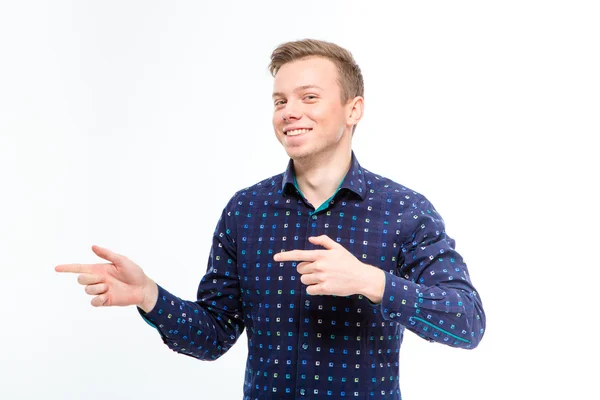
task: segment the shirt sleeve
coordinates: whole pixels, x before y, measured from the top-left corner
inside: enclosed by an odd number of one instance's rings
[[[237,269],[235,234],[235,217],[231,205],[235,204],[232,199],[224,209],[215,229],[206,273],[199,283],[196,301],[182,300],[158,285],[158,299],[154,308],[148,314],[138,307],[138,312],[149,324],[158,330],[164,343],[173,351],[204,360],[215,360],[232,347],[244,330],[240,290]]]
[[[384,293],[380,307],[384,319],[398,322],[421,337],[432,342],[439,342],[453,347],[476,348],[483,336],[486,322],[481,300],[470,279],[466,264],[455,248],[455,241],[446,234],[444,221],[429,201],[423,197],[419,197],[403,215],[405,233],[398,258],[398,274],[385,272],[386,276]]]

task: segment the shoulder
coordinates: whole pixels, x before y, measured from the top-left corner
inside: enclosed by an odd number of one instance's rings
[[[226,208],[230,210],[239,210],[259,205],[259,204],[267,199],[273,199],[281,192],[281,188],[283,177],[283,173],[279,173],[265,178],[246,187],[236,190],[229,200],[227,204]]]
[[[432,231],[444,231],[444,221],[433,205],[427,197],[421,193],[394,180],[364,169],[367,188],[367,198],[371,197],[375,198],[379,197],[379,201],[386,215],[395,216],[395,226],[392,218],[391,224],[398,232],[402,232],[407,238],[411,238],[413,233],[422,230],[427,227]]]
[[[443,223],[443,219],[429,199],[424,194],[385,176],[378,174],[363,168],[367,191],[367,198],[372,197],[378,197],[383,208],[391,215],[396,215],[399,222],[411,224],[420,221],[424,218],[428,219],[432,219]]]
[[[378,195],[383,197],[385,201],[399,205],[428,203],[428,199],[421,193],[403,184],[383,175],[376,173],[365,168],[362,168],[366,185],[367,195]]]

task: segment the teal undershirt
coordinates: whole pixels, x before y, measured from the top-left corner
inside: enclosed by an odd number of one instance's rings
[[[322,204],[314,212],[310,212],[309,215],[313,216],[312,215],[317,213],[322,210],[326,209],[329,203],[335,196],[340,189],[343,183],[345,178],[340,182],[340,183],[335,193],[327,200]],[[293,179],[294,177],[294,185],[300,194],[304,197],[304,196],[299,187],[297,183],[296,177],[294,173]]]

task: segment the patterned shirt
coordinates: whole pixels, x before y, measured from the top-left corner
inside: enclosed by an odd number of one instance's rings
[[[216,360],[232,346],[246,328],[248,338],[248,353],[243,390],[243,400],[268,399],[400,399],[399,376],[399,352],[405,328],[429,341],[469,349],[476,347],[484,334],[485,317],[480,298],[471,282],[466,264],[455,250],[455,241],[446,234],[443,220],[425,196],[361,167],[352,151],[351,167],[334,195],[317,209],[310,204],[297,187],[291,158],[286,171],[235,193],[223,210],[215,230],[206,273],[199,283],[196,301],[181,300],[160,286],[157,304],[148,314],[137,308],[147,322],[158,330],[165,344],[174,351],[203,360]],[[272,257],[278,252],[299,249],[323,249],[308,242],[308,237],[324,234],[338,242],[362,262],[379,268],[385,272],[385,288],[381,303],[375,304],[362,295],[340,296],[309,296],[296,268],[297,262],[275,262]]]

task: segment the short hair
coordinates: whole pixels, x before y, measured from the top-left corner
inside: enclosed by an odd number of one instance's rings
[[[362,72],[349,51],[333,43],[314,39],[302,39],[304,40],[292,41],[280,44],[272,53],[269,68],[270,73],[274,77],[283,65],[290,62],[311,57],[323,57],[329,59],[336,65],[338,73],[338,82],[341,89],[341,98],[342,104],[347,104],[348,101],[358,96],[364,97],[364,85]]]

